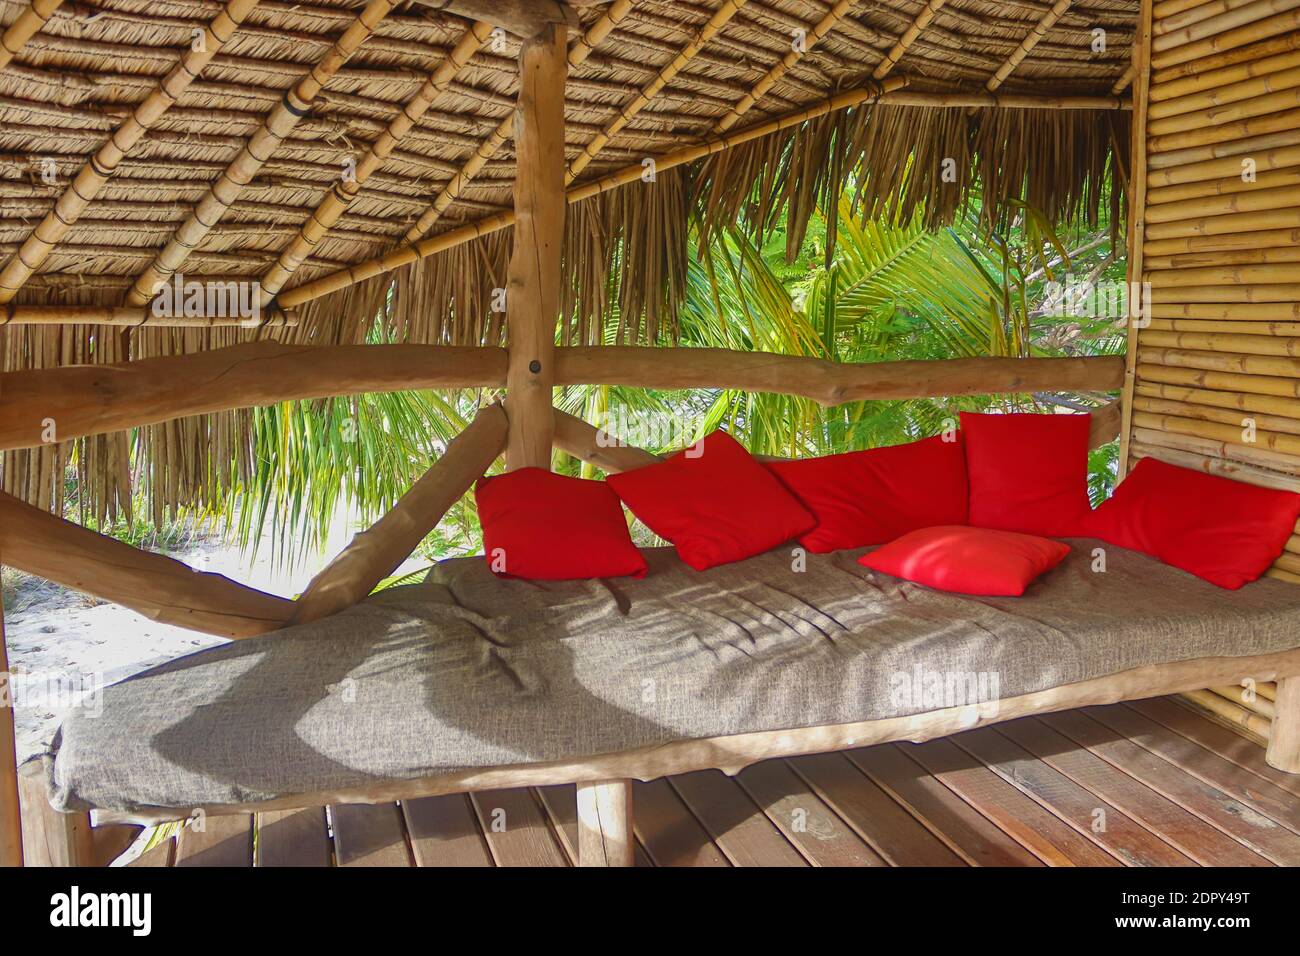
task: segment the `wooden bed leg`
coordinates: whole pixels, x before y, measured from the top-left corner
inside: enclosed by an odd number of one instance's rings
[[[50,806],[47,796],[44,774],[39,762],[31,762],[19,770],[21,796],[24,862],[26,866],[49,867],[93,866],[93,839],[89,813],[60,813]]]
[[[633,866],[635,839],[633,829],[632,794],[632,781],[626,779],[577,784],[578,848],[578,866]]]
[[[1276,711],[1272,723],[1266,755],[1266,762],[1276,769],[1291,773],[1300,773],[1300,676],[1278,679],[1275,703]]]

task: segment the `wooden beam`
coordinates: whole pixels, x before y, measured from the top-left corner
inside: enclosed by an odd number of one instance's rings
[[[34,325],[41,326],[75,324],[89,324],[128,328],[148,327],[157,328],[209,328],[224,327],[249,329],[282,328],[296,327],[300,322],[296,311],[283,312],[268,308],[255,318],[246,318],[235,316],[199,317],[166,314],[156,315],[150,305],[130,307],[98,306],[40,306],[18,305],[11,302],[0,308],[0,325]]]
[[[920,34],[930,23],[936,14],[945,4],[946,0],[928,0],[927,4],[918,14],[916,18],[872,72],[873,79],[880,80],[888,75]]]
[[[555,445],[573,457],[601,469],[607,474],[616,474],[658,463],[662,460],[659,456],[639,448],[625,444],[619,436],[613,436],[581,419],[556,408],[555,413]]]
[[[0,494],[0,551],[7,565],[85,593],[116,603],[159,622],[231,638],[245,638],[276,629],[288,619],[294,605],[289,601],[240,585],[218,574],[199,572],[174,559],[141,550],[44,512],[7,494]]]
[[[272,405],[280,402],[363,393],[435,388],[501,387],[506,381],[506,355],[503,349],[455,348],[431,346],[290,346],[268,340],[220,349],[106,365],[81,365],[0,374],[0,448],[37,447],[49,439],[63,441],[227,409]]]
[[[1300,773],[1300,676],[1291,676],[1278,681],[1275,703],[1276,715],[1272,724],[1266,758],[1270,766],[1288,773]]]
[[[355,201],[365,183],[383,164],[403,139],[428,111],[434,102],[450,85],[491,34],[493,26],[479,19],[470,25],[450,52],[432,73],[412,99],[406,102],[384,131],[369,147],[356,163],[352,176],[337,183],[326,194],[296,236],[281,253],[276,263],[260,279],[261,302],[265,308],[303,263],[307,261],[319,243]]]
[[[3,600],[0,596],[0,868],[23,866],[21,814],[20,806],[16,741],[14,719],[14,704],[5,636]]]
[[[723,0],[723,2],[696,34],[677,54],[584,148],[569,167],[565,179],[566,185],[575,181],[602,149],[672,81],[680,72],[735,15],[749,0]]]
[[[290,625],[322,619],[354,605],[372,593],[376,585],[395,571],[458,500],[474,485],[501,453],[506,443],[507,423],[505,412],[498,403],[483,408],[469,426],[449,444],[444,454],[372,528],[357,535],[344,551],[312,580],[296,602]]]
[[[0,304],[8,303],[66,235],[112,176],[120,163],[187,89],[236,31],[258,0],[230,0],[222,11],[205,27],[202,44],[193,44],[177,64],[117,128],[59,197],[54,206],[0,272]]]
[[[1038,44],[1046,34],[1066,12],[1071,5],[1072,0],[1058,0],[1042,16],[1030,33],[1010,55],[985,84],[987,91],[992,92],[997,90],[1005,80]]]
[[[555,373],[553,355],[560,310],[561,262],[567,206],[565,196],[565,85],[567,72],[565,28],[553,26],[523,44],[520,59],[521,80],[516,115],[516,179],[514,191],[515,223],[507,289],[506,318],[508,361],[506,403],[509,413],[509,435],[506,448],[506,465],[509,470],[531,467],[550,469],[554,423],[552,397]]]
[[[578,856],[577,865],[584,867],[630,867],[635,865],[635,840],[633,824],[633,792],[630,778],[577,784]]]
[[[371,0],[321,59],[283,98],[268,114],[261,128],[249,139],[240,152],[213,184],[172,238],[138,277],[124,299],[124,304],[138,306],[150,302],[159,287],[175,274],[236,200],[245,185],[251,181],[301,119],[311,110],[318,94],[396,4],[396,0]]]
[[[62,0],[32,0],[13,22],[0,35],[0,70],[4,69],[32,36],[41,30],[61,4]]]
[[[594,5],[581,0],[488,0],[417,0],[418,5],[499,26],[517,37],[528,39],[536,37],[552,25],[575,27],[580,26],[576,7]]]
[[[1093,410],[1091,422],[1089,449],[1093,450],[1113,441],[1121,435],[1122,417],[1122,401],[1116,400]]]
[[[929,361],[900,361],[855,364],[837,363],[817,358],[713,349],[633,347],[578,347],[557,350],[556,383],[562,385],[587,383],[658,389],[715,388],[803,396],[828,407],[865,400],[1045,391],[1114,390],[1123,386],[1123,359],[1118,357],[1076,358],[981,358]]]
[[[0,450],[30,447],[218,411],[342,395],[422,389],[500,388],[507,383],[507,359],[504,349],[407,345],[291,346],[265,341],[220,349],[106,365],[81,365],[0,374]],[[1073,358],[996,358],[844,364],[806,357],[714,349],[611,347],[556,348],[554,360],[555,385],[609,384],[658,389],[716,388],[797,395],[831,405],[863,400],[1067,390],[1115,390],[1124,383],[1124,359],[1117,357]]]
[[[513,134],[515,118],[512,114],[500,122],[497,127],[479,146],[404,235],[403,242],[408,244],[416,242],[425,236],[446,210],[457,201],[463,191]],[[596,22],[571,46],[568,56],[569,68],[574,69],[586,62],[590,55],[608,36],[619,22],[631,12],[634,0],[615,0]]]
[[[31,761],[24,766],[20,774],[20,789],[23,815],[24,863],[30,867],[87,867],[93,865],[94,849],[90,816],[85,812],[60,813],[49,804],[45,774],[41,762]]]

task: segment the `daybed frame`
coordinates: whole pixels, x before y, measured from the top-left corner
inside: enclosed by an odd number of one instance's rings
[[[1300,0],[1261,0],[1233,5],[1197,0],[1142,0],[1131,67],[1106,96],[1003,95],[998,88],[1070,8],[1070,0],[1055,2],[979,93],[911,93],[894,69],[945,2],[931,0],[875,68],[873,84],[737,131],[731,128],[798,61],[798,51],[784,59],[701,143],[656,157],[661,171],[867,101],[966,108],[1132,110],[1135,149],[1128,173],[1130,278],[1156,285],[1152,313],[1130,323],[1128,359],[995,359],[861,366],[724,351],[554,347],[565,205],[638,180],[642,163],[574,187],[572,178],[745,2],[726,0],[688,46],[565,172],[565,77],[634,5],[624,0],[429,0],[437,9],[492,18],[523,40],[514,134],[517,158],[514,210],[425,238],[429,227],[511,131],[507,121],[393,252],[279,291],[356,195],[346,187],[327,196],[267,278],[271,324],[294,325],[299,305],[512,225],[507,349],[416,346],[291,347],[265,342],[197,354],[106,365],[5,373],[0,381],[0,450],[39,446],[44,418],[56,418],[62,441],[228,408],[373,390],[505,386],[505,404],[488,406],[386,517],[359,537],[292,602],[101,537],[7,496],[0,497],[0,555],[5,563],[131,607],[162,621],[241,639],[327,616],[360,601],[394,569],[503,452],[508,468],[549,467],[554,446],[612,472],[653,461],[648,453],[599,441],[592,426],[552,410],[552,387],[570,382],[653,388],[708,387],[800,394],[829,405],[862,399],[1027,392],[1046,387],[1123,392],[1123,402],[1096,415],[1094,443],[1122,436],[1121,470],[1145,454],[1278,487],[1300,488],[1296,406],[1297,341],[1294,321],[1300,265],[1276,250],[1294,243],[1300,208],[1285,188],[1241,194],[1229,157],[1295,143],[1300,121],[1286,111],[1300,86]],[[497,767],[254,804],[201,808],[214,815],[349,802],[381,802],[484,788],[576,783],[581,863],[630,865],[633,851],[631,781],[714,767],[732,773],[755,761],[898,740],[921,740],[1024,715],[1254,681],[1277,681],[1266,760],[1279,770],[1300,774],[1300,655],[1300,649],[1259,657],[1202,659],[1152,666],[1004,700],[994,716],[959,707],[893,719],[678,742],[573,761]],[[261,164],[250,142],[117,306],[24,305],[13,298],[57,246],[119,163],[234,32],[257,0],[231,0],[197,47],[121,127],[0,274],[1,324],[185,325],[150,314],[149,291],[179,267]],[[83,864],[95,858],[89,816],[51,811],[36,767],[24,770],[21,824],[10,710],[0,710],[0,865],[22,861],[24,828],[28,863]],[[253,140],[273,150],[330,77],[395,5],[371,0],[309,77],[297,83]],[[419,96],[365,154],[360,179],[376,169],[488,34],[480,19]],[[0,69],[54,15],[59,0],[34,0],[0,37]],[[1206,409],[1261,413],[1261,446],[1242,448],[1236,426]],[[814,45],[847,16],[852,1],[839,0],[805,38]],[[579,6],[607,8],[572,48],[565,41]],[[1300,166],[1300,156],[1281,149],[1259,153],[1262,170]],[[197,808],[157,808],[132,820],[185,819]],[[1300,583],[1300,574],[1283,562],[1271,574]],[[1268,116],[1266,144],[1251,119]],[[1154,195],[1148,180],[1179,190]],[[128,817],[105,813],[105,828]],[[222,325],[214,315],[191,324]]]

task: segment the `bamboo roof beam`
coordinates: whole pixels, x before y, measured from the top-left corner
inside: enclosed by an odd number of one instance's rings
[[[123,328],[153,327],[158,328],[283,328],[296,327],[299,322],[298,313],[258,309],[258,314],[250,317],[230,316],[194,316],[159,314],[149,305],[132,307],[96,306],[32,306],[9,303],[0,308],[0,325],[22,325],[45,326],[69,324],[89,324]]]
[[[483,408],[468,427],[448,445],[443,455],[372,528],[357,535],[344,551],[312,580],[295,603],[291,624],[305,623],[327,617],[352,606],[367,597],[382,580],[393,574],[447,513],[499,457],[506,445],[507,417],[500,403]]]
[[[501,388],[507,381],[507,354],[501,348],[412,345],[291,346],[267,340],[224,348],[113,364],[68,366],[0,373],[0,450],[42,446],[49,418],[56,422],[60,442],[212,412],[355,394],[425,389]],[[1117,357],[1065,358],[989,358],[878,363],[832,363],[817,358],[715,349],[604,346],[556,348],[553,361],[555,385],[609,385],[661,389],[720,388],[801,396],[829,406],[864,400],[1057,391],[1108,391],[1122,386],[1124,361]]]
[[[930,0],[919,13],[916,18],[872,72],[873,79],[880,80],[886,77],[893,69],[919,35],[931,22],[936,14],[945,4],[947,0]]]
[[[984,85],[989,92],[995,92],[1007,78],[1039,43],[1047,33],[1070,7],[1073,0],[1057,0],[1050,9],[1045,12],[1031,32]]]
[[[356,164],[353,174],[337,183],[326,194],[297,235],[281,253],[275,265],[261,277],[259,293],[261,304],[266,307],[302,264],[306,262],[318,244],[353,204],[369,177],[379,169],[401,141],[416,125],[491,35],[494,26],[481,20],[470,25],[450,52],[417,93],[402,109]]]
[[[293,602],[240,585],[218,574],[200,572],[164,555],[146,552],[54,516],[0,492],[0,551],[7,565],[79,591],[117,603],[156,621],[230,638],[246,638],[280,628],[293,612]]]
[[[713,130],[714,135],[727,132],[760,100],[771,90],[773,86],[846,17],[854,4],[854,0],[839,0],[807,34],[803,50],[793,50],[785,55],[759,82],[718,121]]]
[[[468,19],[486,21],[502,27],[515,36],[525,39],[535,37],[550,25],[579,26],[578,12],[575,8],[598,5],[609,0],[415,0],[421,6],[451,13]]]
[[[749,0],[725,0],[695,35],[668,64],[663,67],[652,81],[643,88],[583,149],[570,165],[566,177],[566,185],[576,180],[601,150],[672,81],[712,38],[718,34]]]
[[[396,0],[370,0],[326,54],[269,113],[264,123],[212,186],[174,236],[136,280],[123,303],[127,305],[143,305],[152,299],[158,286],[171,278],[236,200],[241,190],[258,172],[296,125],[311,109],[320,92],[396,4]]]
[[[414,243],[423,238],[447,209],[457,201],[465,188],[494,156],[504,143],[513,136],[515,117],[512,111],[479,146],[402,238],[404,243]],[[634,0],[614,0],[609,9],[570,45],[568,60],[570,70],[575,69],[585,62],[597,47],[632,10]]]
[[[120,163],[172,106],[230,39],[259,0],[230,0],[222,11],[205,27],[202,44],[194,44],[157,86],[116,129],[60,196],[54,206],[0,272],[0,304],[8,303],[66,235],[113,175]]]
[[[39,32],[61,5],[62,0],[32,0],[23,11],[0,35],[0,70],[4,69],[32,36]]]

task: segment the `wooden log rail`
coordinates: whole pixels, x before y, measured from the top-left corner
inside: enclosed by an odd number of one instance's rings
[[[405,345],[294,346],[267,341],[202,352],[103,365],[80,365],[0,374],[0,450],[41,446],[52,438],[63,441],[218,411],[362,393],[426,389],[501,388],[506,384],[507,356],[504,349]],[[659,389],[710,388],[785,394],[809,398],[827,406],[865,400],[1022,393],[1049,390],[1115,390],[1123,385],[1124,360],[1117,357],[1075,358],[997,358],[845,364],[807,357],[711,349],[612,347],[556,348],[554,360],[556,385],[600,384]]]
[[[293,602],[240,585],[220,575],[199,572],[172,558],[140,550],[44,512],[0,492],[0,552],[6,565],[121,605],[159,622],[232,638],[250,637],[282,627],[293,611]]]

